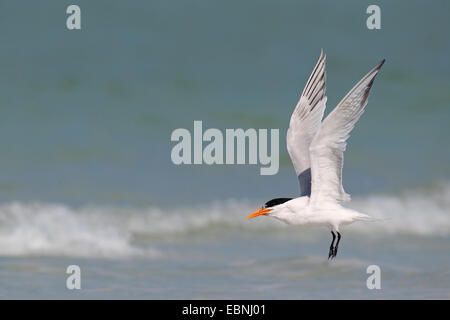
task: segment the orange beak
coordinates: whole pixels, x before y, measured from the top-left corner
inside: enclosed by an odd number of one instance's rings
[[[261,208],[257,210],[248,216],[247,219],[250,219],[261,215],[265,215],[269,213],[269,212],[273,210],[271,209],[267,209]]]

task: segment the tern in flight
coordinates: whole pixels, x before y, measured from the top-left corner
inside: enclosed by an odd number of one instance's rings
[[[248,219],[263,215],[270,216],[292,225],[314,225],[325,226],[331,229],[332,239],[328,259],[333,258],[337,255],[338,247],[341,237],[338,226],[350,224],[356,221],[372,220],[369,216],[351,209],[343,207],[340,203],[350,200],[350,195],[345,192],[342,185],[343,156],[350,133],[364,111],[373,82],[385,60],[381,62],[364,76],[346,95],[329,115],[322,121],[327,99],[325,94],[326,86],[326,56],[322,51],[318,61],[308,80],[290,120],[289,128],[287,132],[287,148],[297,175],[300,186],[300,197],[294,198],[276,198],[265,203],[263,207],[248,216]],[[334,244],[337,233],[337,242]]]

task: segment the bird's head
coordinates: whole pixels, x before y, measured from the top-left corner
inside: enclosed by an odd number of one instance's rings
[[[249,219],[259,216],[264,215],[270,215],[270,213],[274,213],[277,209],[277,205],[278,206],[290,200],[292,200],[292,198],[275,198],[265,203],[262,207],[251,214],[246,218]]]

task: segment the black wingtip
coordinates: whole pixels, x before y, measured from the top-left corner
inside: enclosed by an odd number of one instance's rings
[[[377,74],[379,70],[380,70],[384,63],[385,63],[386,59],[383,59],[380,63],[373,68],[368,74],[369,75],[373,74],[373,73]]]

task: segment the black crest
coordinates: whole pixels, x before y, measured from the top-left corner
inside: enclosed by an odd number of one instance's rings
[[[265,203],[264,208],[269,208],[286,202],[293,199],[294,198],[275,198]]]

